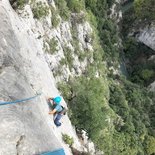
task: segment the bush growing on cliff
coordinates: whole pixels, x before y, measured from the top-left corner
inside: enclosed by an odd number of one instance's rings
[[[71,99],[72,94],[71,89],[71,85],[69,84],[67,84],[63,82],[59,82],[58,84],[57,82],[58,89],[62,92],[63,96],[63,98],[67,101]]]
[[[58,10],[51,6],[50,9],[52,14],[51,21],[52,25],[56,28],[59,24],[60,22],[60,18],[58,16]]]
[[[10,0],[10,3],[13,9],[18,10],[16,9],[21,9],[19,10],[23,9],[26,4],[28,4],[29,0]]]
[[[46,7],[46,4],[41,2],[37,2],[33,8],[32,7],[32,11],[35,19],[36,18],[39,19],[44,17],[48,15],[49,13],[49,9],[47,5]]]
[[[47,42],[49,45],[49,51],[52,55],[53,54],[58,51],[57,47],[58,49],[58,40],[57,40],[54,38],[53,38],[48,41]]]
[[[72,12],[75,13],[80,13],[81,10],[84,10],[84,0],[67,0],[67,5]]]
[[[142,78],[146,81],[147,81],[155,75],[155,74],[154,70],[144,69],[140,72],[142,73],[140,74]]]
[[[67,65],[68,64],[70,71],[73,65],[73,60],[72,51],[69,47],[65,46],[63,49],[65,58],[66,60]]]
[[[62,17],[62,19],[66,21],[67,20],[70,18],[70,12],[68,6],[67,8],[67,4],[65,0],[55,0],[55,2],[58,8],[60,16]]]
[[[71,147],[72,146],[74,142],[73,138],[66,134],[62,134],[62,137],[63,141]]]

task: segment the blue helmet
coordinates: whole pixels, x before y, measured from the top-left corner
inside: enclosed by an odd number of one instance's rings
[[[59,96],[56,97],[52,100],[57,104],[59,104],[61,101],[61,97]]]

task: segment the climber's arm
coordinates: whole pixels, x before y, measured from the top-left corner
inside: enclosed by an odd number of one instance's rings
[[[58,110],[54,109],[53,110],[49,112],[49,114],[53,114],[57,112],[56,111]]]
[[[47,101],[51,103],[51,100],[52,102],[54,98],[48,98]]]

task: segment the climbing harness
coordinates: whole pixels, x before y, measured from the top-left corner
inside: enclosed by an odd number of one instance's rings
[[[2,105],[13,104],[17,103],[31,100],[35,98],[36,98],[42,94],[43,93],[40,93],[36,95],[35,96],[23,99],[15,100],[16,101],[4,102],[0,102],[0,107]]]

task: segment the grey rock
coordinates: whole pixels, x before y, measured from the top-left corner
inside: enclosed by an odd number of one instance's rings
[[[51,130],[46,122],[45,118],[42,114],[39,105],[41,101],[39,97],[31,101],[9,105],[0,106],[0,154],[3,155],[27,155],[38,154],[44,152],[51,151],[56,149],[61,148],[61,146],[54,134]],[[12,28],[9,17],[4,7],[0,6],[0,65],[0,101],[10,101],[30,97],[34,95],[34,93],[30,85],[27,80],[25,73],[23,71],[23,62],[21,56],[19,52],[21,49],[19,45],[19,41],[16,37]]]

